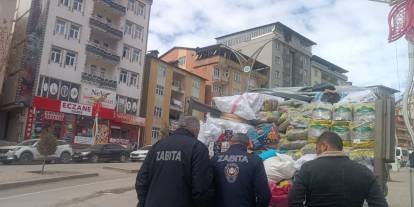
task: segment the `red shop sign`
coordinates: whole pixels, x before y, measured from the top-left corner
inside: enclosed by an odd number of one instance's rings
[[[64,121],[64,117],[65,117],[64,113],[57,112],[45,111],[44,115],[44,119],[48,120],[63,121]]]
[[[32,130],[34,126],[33,125],[35,116],[35,112],[33,108],[32,107],[28,109],[28,112],[26,121],[25,136],[24,134],[25,139],[31,139],[32,137]]]
[[[114,121],[127,124],[134,125],[145,126],[145,118],[140,117],[132,115],[116,112],[115,113]]]

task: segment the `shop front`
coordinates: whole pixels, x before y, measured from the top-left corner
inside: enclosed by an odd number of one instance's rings
[[[39,138],[40,134],[46,129],[51,129],[53,134],[59,139],[61,139],[73,144],[85,144],[89,145],[94,143],[93,137],[92,135],[95,117],[97,110],[95,106],[57,100],[40,97],[35,97],[33,100],[33,105],[28,112],[25,134],[25,139],[35,138]],[[101,108],[99,115],[99,128],[108,128],[110,122],[113,118],[113,110],[105,108]],[[105,133],[101,133],[101,140],[109,140],[109,132]]]
[[[111,130],[110,143],[114,143],[122,145],[125,147],[130,148],[134,146],[139,146],[140,134],[142,130],[141,130],[145,125],[145,119],[140,117],[128,114],[117,112],[115,112],[113,121],[111,123]]]

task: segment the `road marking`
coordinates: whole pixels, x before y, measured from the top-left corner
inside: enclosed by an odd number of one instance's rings
[[[132,178],[118,178],[118,179],[103,181],[94,182],[85,184],[81,184],[72,186],[56,188],[47,190],[40,191],[29,193],[12,196],[0,198],[0,201],[12,199],[16,198],[29,196],[44,193],[49,192],[62,190],[79,187],[92,185],[100,183],[108,183],[121,180],[129,180]]]

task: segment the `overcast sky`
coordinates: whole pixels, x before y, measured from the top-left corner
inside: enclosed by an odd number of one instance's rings
[[[198,47],[217,43],[214,38],[223,35],[266,24],[279,21],[317,43],[313,48],[313,53],[333,63],[350,71],[348,75],[354,85],[363,86],[381,84],[398,89],[400,84],[403,90],[406,80],[408,68],[407,51],[407,43],[403,38],[394,43],[387,43],[388,28],[387,19],[390,8],[389,5],[363,0],[232,0],[155,0],[152,6],[148,50],[157,49],[162,53],[174,46]],[[397,67],[400,71],[397,77]]]

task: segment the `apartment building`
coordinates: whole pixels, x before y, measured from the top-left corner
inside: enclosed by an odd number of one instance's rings
[[[316,55],[313,55],[311,59],[311,84],[314,85],[322,83],[330,83],[334,85],[348,85],[347,80],[348,82],[348,77],[344,74],[348,72],[348,71]]]
[[[146,116],[146,121],[144,139],[141,143],[148,144],[156,143],[161,137],[161,131],[166,129],[175,130],[178,119],[184,114],[186,100],[193,98],[204,103],[206,79],[181,68],[177,64],[164,61],[157,57],[157,55],[153,53],[154,54],[147,54],[144,75],[144,84],[146,87],[143,92],[141,116]],[[193,115],[201,119],[203,118],[203,114],[199,112],[193,112]]]
[[[311,67],[310,60],[312,56],[312,46],[317,44],[316,43],[283,24],[279,22],[269,24],[241,31],[229,34],[216,38],[217,43],[226,45],[251,57],[256,51],[261,51],[257,59],[266,65],[270,66],[269,81],[269,87],[292,86],[303,86],[310,85],[311,81]]]
[[[0,105],[0,120],[6,120],[6,126],[0,126],[0,139],[15,141],[37,137],[43,129],[51,127],[57,137],[75,144],[90,144],[94,142],[108,142],[126,145],[139,140],[140,131],[144,125],[145,120],[139,116],[142,85],[142,76],[147,43],[149,17],[152,0],[57,0],[53,1],[39,0],[18,0],[27,4],[18,13],[22,15],[16,23],[12,44],[11,56],[8,61],[5,88]],[[92,126],[95,115],[99,117],[97,140],[92,139]],[[95,101],[100,97],[104,97],[102,107]]]
[[[400,147],[411,149],[413,149],[413,144],[411,138],[409,134],[403,118],[402,108],[402,99],[400,99],[400,100],[396,102],[395,111],[395,128],[396,132],[395,133],[397,142],[397,146]],[[410,123],[412,123],[413,119],[414,118],[410,117]],[[411,97],[409,102],[413,102]]]
[[[228,96],[240,94],[244,92],[248,89],[248,84],[250,84],[249,89],[267,87],[268,81],[269,66],[257,61],[253,68],[260,70],[254,71],[249,74],[242,71],[242,68],[245,63],[240,63],[239,58],[230,49],[223,46],[223,45],[218,44],[199,48],[192,48],[174,47],[161,56],[162,59],[168,62],[175,62],[179,65],[185,67],[187,71],[207,79],[206,86],[206,92],[205,103],[211,105],[212,103],[212,98],[216,96]],[[244,57],[248,60],[248,55]]]

